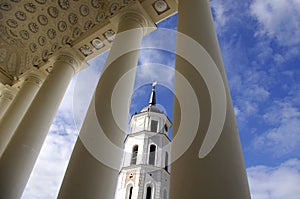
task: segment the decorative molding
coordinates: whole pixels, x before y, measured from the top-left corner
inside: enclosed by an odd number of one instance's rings
[[[68,17],[68,19],[70,23],[70,24],[75,25],[77,23],[78,19],[77,15],[73,13],[70,13]]]
[[[74,72],[77,72],[87,65],[87,63],[81,59],[79,55],[77,54],[75,50],[70,47],[67,47],[55,53],[50,59],[51,62],[53,62],[53,66],[54,66],[60,62],[65,63],[72,67],[74,70]]]
[[[41,59],[39,56],[34,56],[32,60],[32,65],[35,67],[39,67],[43,61]]]
[[[70,45],[72,41],[72,40],[68,35],[64,35],[62,39],[62,43],[61,41],[62,45]]]
[[[157,13],[159,15],[165,12],[169,9],[169,7],[165,0],[157,0],[152,4],[153,6],[153,7]]]
[[[34,0],[39,4],[45,4],[47,1],[48,0]]]
[[[151,18],[144,9],[142,5],[137,1],[135,3],[129,6],[129,8],[120,12],[115,16],[110,19],[111,23],[118,27],[118,24],[123,20],[131,20],[136,21],[139,25],[140,23],[141,28],[143,28],[144,35],[151,32],[156,29],[156,25],[155,24],[152,20]]]
[[[61,48],[58,43],[54,43],[51,47],[51,51],[52,53]]]
[[[87,45],[83,45],[83,46],[79,48],[79,51],[85,56],[91,55],[93,53],[92,49],[88,46]]]
[[[27,30],[21,30],[19,33],[22,39],[27,40],[31,37],[30,36]]]
[[[70,6],[69,0],[58,0],[59,6],[62,8],[60,9],[67,10]]]
[[[59,14],[59,12],[57,8],[52,6],[48,7],[47,11],[49,15],[53,18],[57,18]]]
[[[29,30],[33,33],[37,33],[39,29],[39,26],[35,23],[32,22],[28,24],[28,26]]]
[[[64,21],[59,21],[57,25],[59,31],[61,32],[65,32],[67,28],[67,23]]]
[[[8,19],[6,22],[9,27],[13,28],[17,28],[18,26],[18,24],[16,20],[12,19]]]
[[[135,21],[140,24],[141,28],[144,28],[148,26],[148,23],[146,19],[143,15],[144,14],[134,11],[130,11],[124,14],[120,17],[120,20],[130,20]]]
[[[78,27],[74,29],[73,34],[73,38],[75,38],[75,39],[79,37],[82,32],[81,33],[80,27],[79,29]]]
[[[3,99],[9,101],[13,100],[14,96],[16,95],[17,89],[8,85],[5,85],[1,84],[0,89],[0,99]]]
[[[91,29],[94,25],[92,21],[90,20],[89,20],[85,22],[84,26],[84,30],[88,30]]]
[[[38,22],[42,25],[47,25],[48,23],[48,18],[44,15],[39,15],[38,18]]]
[[[36,52],[37,50],[37,45],[35,43],[31,43],[30,45],[29,43],[29,47],[31,51],[32,52]]]
[[[43,60],[46,61],[50,55],[49,51],[46,49],[42,51],[42,55],[41,55]]]
[[[10,11],[12,8],[11,4],[4,2],[5,3],[0,3],[0,9],[6,11]]]
[[[45,79],[46,75],[39,70],[35,68],[33,68],[31,69],[20,77],[19,79],[20,83],[21,81],[23,86],[25,82],[28,83],[26,82],[32,83],[37,86],[41,86],[43,82]]]
[[[104,32],[103,36],[110,42],[111,42],[115,39],[116,33],[111,29],[107,30],[106,32]]]
[[[106,14],[103,10],[99,12],[96,17],[96,21],[99,23],[100,23],[106,18]]]
[[[100,41],[102,40],[98,37],[94,39],[91,41],[92,46],[96,48],[98,50],[104,47],[106,45],[102,42],[104,41]]]
[[[31,13],[35,13],[36,9],[36,6],[32,3],[27,3],[23,5],[25,6],[24,7],[27,12]]]
[[[53,39],[56,37],[56,33],[55,29],[51,28],[47,31],[47,34],[48,38],[52,40]]]
[[[80,10],[80,14],[85,17],[86,16],[89,14],[89,7],[86,5],[81,5],[79,9]]]
[[[44,46],[46,43],[46,38],[44,36],[40,36],[38,39],[38,43],[42,46]]]
[[[100,8],[103,3],[103,0],[91,0],[91,4],[93,7],[98,9],[99,8]]]
[[[6,72],[1,66],[0,68],[0,86],[1,84],[1,83],[6,84],[12,85],[13,79],[13,77]]]
[[[120,8],[121,7],[119,3],[115,2],[112,2],[109,6],[109,11],[110,15],[112,15],[116,13]]]
[[[25,21],[27,18],[26,14],[25,13],[21,11],[17,11],[15,14],[16,18],[21,21]]]

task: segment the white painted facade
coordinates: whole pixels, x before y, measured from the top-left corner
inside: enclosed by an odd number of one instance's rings
[[[116,192],[115,199],[165,199],[169,198],[170,174],[170,167],[169,169],[171,147],[170,144],[170,140],[168,136],[168,131],[171,126],[171,123],[167,116],[155,106],[155,98],[154,100],[154,104],[150,104],[139,113],[133,115],[130,122],[130,130],[124,142],[124,151],[121,171],[120,171],[118,183]],[[154,88],[151,93],[155,92]],[[155,97],[155,93],[151,97]]]

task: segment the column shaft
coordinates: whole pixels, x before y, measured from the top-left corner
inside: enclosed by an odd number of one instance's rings
[[[39,71],[29,72],[29,74],[24,75],[24,79],[21,87],[10,106],[3,117],[0,121],[0,158],[2,154],[13,134],[17,128],[26,111],[30,105],[37,92],[41,85],[43,81],[44,77]]]
[[[45,138],[61,101],[68,85],[75,71],[75,67],[79,66],[79,61],[67,53],[59,55],[54,63],[52,72],[48,76],[32,102],[1,157],[0,162],[0,198],[20,198],[22,193],[29,178]]]
[[[187,79],[195,92],[197,100],[199,104],[200,116],[199,126],[194,138],[189,147],[182,156],[173,162],[171,166],[171,182],[170,199],[195,198],[220,199],[220,198],[241,199],[246,199],[250,197],[243,157],[236,125],[234,112],[220,52],[208,0],[179,0],[178,17],[178,31],[195,40],[198,44],[204,48],[217,67],[220,73],[225,86],[227,102],[225,122],[221,135],[217,143],[207,156],[203,158],[199,158],[199,150],[202,145],[208,129],[212,113],[210,94],[203,77],[197,71],[190,61],[181,56],[176,56],[176,71]],[[180,108],[180,103],[188,104],[192,96],[177,96],[181,101],[175,100],[174,104],[173,121],[173,133],[175,136],[181,132],[189,137],[191,129],[187,128],[179,132],[180,123],[187,118],[181,118],[182,111]],[[177,51],[184,51],[194,55],[201,52],[195,52],[191,49],[195,49],[193,45],[188,46],[177,38]],[[175,76],[175,93],[181,94],[179,76]],[[174,144],[171,151],[179,151],[181,146]],[[208,63],[199,59],[197,64]],[[191,109],[194,111],[196,107]]]
[[[15,95],[16,91],[15,89],[7,85],[5,86],[1,84],[0,97],[0,121],[4,115],[9,107],[11,103],[12,102]]]
[[[122,147],[126,129],[128,124],[129,103],[133,89],[135,74],[141,42],[143,35],[143,30],[137,16],[130,16],[125,14],[119,21],[118,32],[111,48],[105,66],[89,108],[71,157],[59,194],[58,198],[87,198],[91,199],[102,198],[114,198],[118,175],[122,154]],[[115,87],[117,83],[122,77],[126,81],[121,85],[122,89],[117,92],[116,102],[116,106],[118,106],[117,113],[120,122],[117,125],[111,109],[115,107],[112,98]],[[108,147],[113,145],[116,150]],[[109,159],[102,159],[105,155]]]

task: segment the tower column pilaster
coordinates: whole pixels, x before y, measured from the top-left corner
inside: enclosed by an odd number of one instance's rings
[[[6,85],[4,85],[0,83],[0,121],[4,115],[12,102],[16,93],[16,89],[13,88],[13,87]]]
[[[179,0],[178,11],[178,19],[177,54],[181,56],[176,56],[176,70],[174,90],[177,98],[174,102],[173,121],[173,131],[171,176],[170,199],[195,198],[204,198],[217,199],[221,198],[240,199],[246,199],[250,198],[245,167],[230,94],[217,39],[216,33],[208,0]],[[185,85],[180,80],[181,76],[186,79],[194,92],[194,96],[187,94],[184,89]],[[224,119],[224,126],[220,128],[220,134],[216,131],[209,131],[215,124],[210,122],[219,122]],[[222,110],[224,110],[224,118],[212,121],[214,114],[220,115]],[[214,94],[225,96],[225,100],[214,99]],[[208,76],[212,74],[219,74],[219,79]],[[189,142],[189,146],[184,149],[182,145]],[[198,119],[192,116],[201,112]],[[213,80],[212,84],[208,85],[207,80]],[[224,87],[217,87],[221,81]],[[193,129],[192,125],[197,125],[196,130]],[[191,137],[194,138],[187,142],[187,139]],[[199,105],[199,111],[197,109],[196,103]],[[212,103],[216,100],[218,104]],[[181,107],[187,107],[185,110]],[[217,105],[218,109],[214,109]]]
[[[118,31],[111,47],[110,52],[94,94],[74,148],[69,163],[58,197],[62,199],[67,198],[88,198],[92,199],[101,198],[114,198],[118,174],[122,156],[122,147],[128,122],[128,116],[131,96],[133,91],[136,70],[141,43],[147,24],[147,22],[142,14],[129,11],[118,17]],[[119,123],[117,123],[112,110],[115,106]],[[116,88],[119,80],[124,81],[120,90]]]
[[[33,69],[33,70],[23,75],[20,79],[22,85],[10,106],[7,110],[3,117],[0,121],[0,158],[10,139],[13,135],[25,113],[42,84],[45,78],[45,74],[44,74],[37,69]]]
[[[75,54],[71,51],[72,49],[68,48],[58,54],[54,58],[53,70],[49,74],[33,100],[27,111],[2,155],[0,161],[0,198],[20,198],[28,180],[45,138],[62,99],[71,79],[82,63]]]

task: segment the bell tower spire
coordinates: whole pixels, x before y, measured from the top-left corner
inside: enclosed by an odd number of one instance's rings
[[[149,106],[154,105],[156,105],[156,96],[155,87],[157,84],[156,80],[155,82],[152,83],[152,90],[149,102]]]

